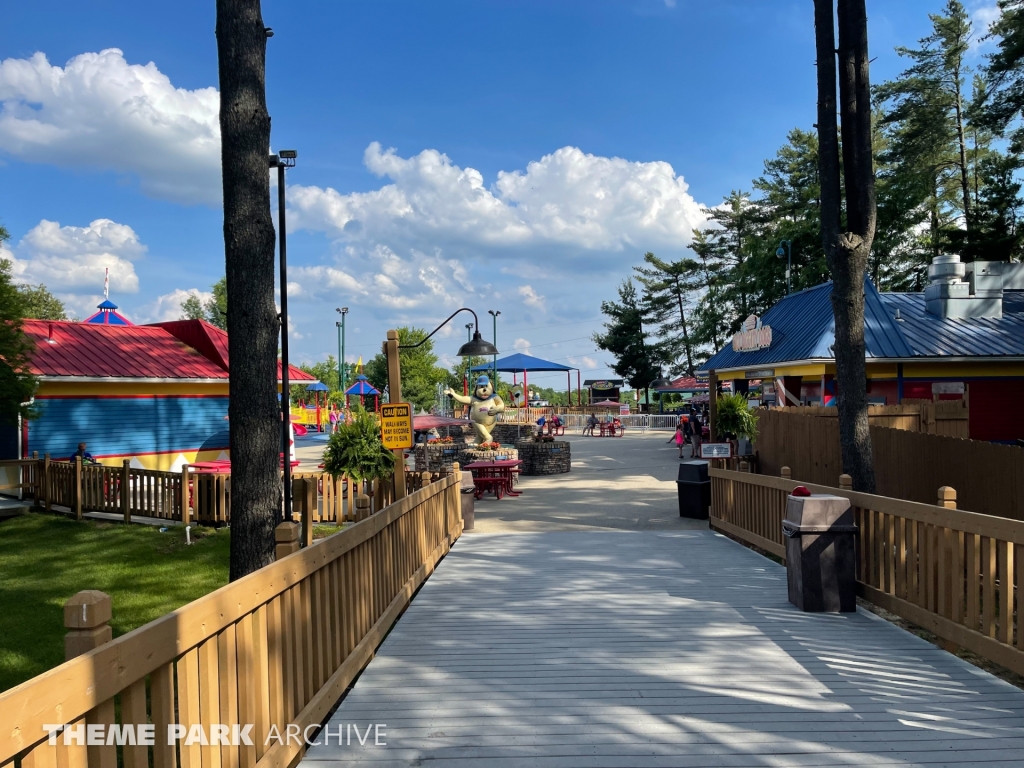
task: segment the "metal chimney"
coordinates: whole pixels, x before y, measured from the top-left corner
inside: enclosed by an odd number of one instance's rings
[[[933,316],[946,319],[1002,318],[1002,279],[1000,274],[987,269],[993,262],[961,263],[958,255],[941,255],[934,258],[928,269],[929,282],[924,291],[926,311]],[[963,279],[969,272],[971,276],[967,282]]]

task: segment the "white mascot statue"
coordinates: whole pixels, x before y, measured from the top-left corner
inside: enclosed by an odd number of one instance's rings
[[[505,410],[505,406],[501,398],[494,393],[493,387],[486,375],[482,375],[477,380],[472,394],[468,396],[459,394],[449,387],[445,393],[452,396],[455,401],[461,404],[470,406],[470,419],[477,438],[477,444],[491,442],[491,431],[497,422],[496,415]]]

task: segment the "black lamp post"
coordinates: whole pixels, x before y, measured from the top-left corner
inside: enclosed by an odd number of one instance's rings
[[[791,251],[792,245],[791,240],[782,240],[776,252],[776,256],[780,258],[786,257],[787,259],[786,277],[787,283],[787,295],[792,294],[791,279],[791,267],[792,269]]]
[[[651,407],[650,398],[650,390],[653,388],[657,390],[658,389],[669,386],[671,384],[671,380],[659,376],[659,378],[657,378],[648,384],[646,388],[647,394],[647,403],[649,411]],[[659,394],[659,405],[661,404],[660,393]],[[664,409],[659,408],[660,411]]]
[[[285,189],[285,169],[295,167],[297,156],[297,150],[283,150],[269,156],[269,166],[278,170],[280,280],[281,304],[281,382],[283,493],[283,502],[282,521],[290,521],[292,516],[290,445],[290,396],[288,336],[287,279]]]
[[[470,327],[474,329],[471,338],[464,344],[460,348],[456,355],[463,357],[497,355],[498,351],[495,345],[483,339],[479,329],[478,319],[475,311],[469,308],[459,308],[422,340],[416,344],[398,345],[398,349],[409,349],[419,347],[446,325],[458,314],[463,311],[469,311],[474,317],[474,323]]]

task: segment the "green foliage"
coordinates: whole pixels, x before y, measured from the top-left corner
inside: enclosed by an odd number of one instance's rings
[[[62,301],[52,294],[41,282],[36,286],[23,285],[18,288],[24,302],[24,318],[60,321],[68,320],[65,307]]]
[[[697,294],[704,285],[701,265],[693,259],[682,259],[668,263],[649,252],[644,255],[645,266],[633,267],[643,288],[642,307],[645,322],[658,326],[657,335],[669,360],[680,360],[671,372],[693,375],[695,370],[695,346],[691,337],[692,313]]]
[[[32,346],[30,339],[24,334],[22,322],[26,315],[26,301],[23,293],[13,284],[11,262],[0,258],[0,422],[16,424],[18,416],[28,417],[32,415],[31,407],[27,405],[36,390],[37,380],[30,372],[30,357]],[[0,227],[0,241],[7,239],[7,232]]]
[[[716,429],[719,433],[736,438],[756,439],[758,432],[757,428],[758,416],[756,410],[749,407],[746,397],[742,394],[722,394],[717,399],[716,422]]]
[[[226,277],[223,277],[211,286],[212,297],[204,303],[196,295],[191,295],[183,301],[181,305],[182,319],[201,319],[223,330],[227,330],[227,300]]]
[[[339,424],[337,431],[330,436],[327,448],[324,453],[324,470],[334,477],[345,475],[361,482],[376,479],[385,479],[391,477],[395,470],[395,454],[385,448],[382,441],[380,424],[376,416],[362,408],[354,407],[349,422]]]
[[[661,375],[661,368],[665,360],[664,346],[647,341],[643,325],[643,311],[632,280],[626,280],[618,288],[620,303],[605,301],[601,304],[602,313],[609,317],[609,321],[604,324],[605,332],[594,334],[593,341],[601,349],[612,353],[617,360],[610,367],[634,389],[643,389]]]
[[[428,410],[435,404],[436,388],[439,383],[447,384],[449,380],[449,373],[438,365],[438,357],[433,350],[433,340],[428,340],[421,346],[411,349],[400,349],[399,354],[403,400],[411,403],[419,410]],[[387,366],[384,354],[380,352],[366,364],[364,372],[373,386],[382,392],[386,392],[388,380]],[[400,344],[414,344],[424,339],[428,333],[424,329],[412,327],[402,327],[397,329]]]

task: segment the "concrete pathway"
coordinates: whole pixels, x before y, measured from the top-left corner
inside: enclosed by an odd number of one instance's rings
[[[665,766],[1024,766],[1024,693],[869,613],[816,615],[798,613],[786,600],[785,569],[697,524],[674,521],[675,450],[647,436],[580,444],[568,489],[549,479],[523,481],[524,496],[481,505],[493,528],[533,532],[465,534],[429,579],[329,722],[333,744],[311,748],[303,768],[346,766]],[[348,743],[337,745],[339,729]]]

